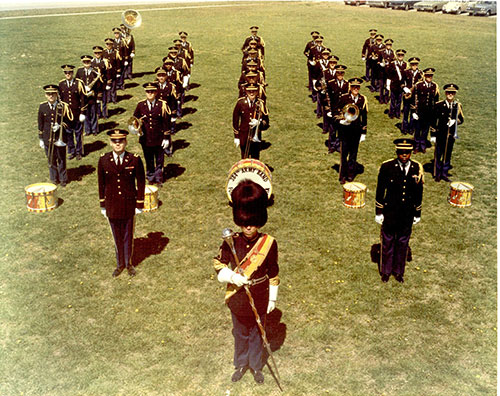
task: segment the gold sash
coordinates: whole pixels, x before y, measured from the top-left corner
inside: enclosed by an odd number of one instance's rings
[[[273,237],[266,234],[263,234],[258,240],[252,248],[241,261],[240,267],[244,275],[249,279],[251,279],[252,274],[260,267],[266,258],[273,243],[274,239]],[[226,303],[240,288],[233,284],[229,283],[228,282],[225,298]]]

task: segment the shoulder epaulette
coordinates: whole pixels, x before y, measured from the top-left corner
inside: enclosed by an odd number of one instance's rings
[[[139,157],[139,155],[135,153],[134,154],[133,153],[134,157]]]
[[[59,82],[59,84],[62,82],[66,81],[66,79],[61,79]]]
[[[106,153],[102,153],[101,156],[101,157],[105,156]]]
[[[48,103],[48,101],[43,101],[45,102],[40,102],[40,106],[42,104]]]
[[[387,163],[392,161],[394,159],[391,159],[384,161],[383,164]]]

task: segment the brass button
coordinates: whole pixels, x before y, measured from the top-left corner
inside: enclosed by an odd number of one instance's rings
[[[247,245],[246,244],[246,248],[249,248],[251,246]]]
[[[118,192],[119,195],[121,195],[121,192]]]

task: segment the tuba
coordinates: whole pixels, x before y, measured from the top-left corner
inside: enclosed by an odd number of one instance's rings
[[[349,103],[343,107],[342,112],[342,118],[349,122],[353,122],[354,121],[358,118],[359,114],[359,108],[355,104]]]
[[[142,22],[142,18],[139,12],[135,10],[131,9],[127,9],[129,10],[125,10],[122,14],[122,20],[124,25],[129,29],[134,29],[140,26]]]

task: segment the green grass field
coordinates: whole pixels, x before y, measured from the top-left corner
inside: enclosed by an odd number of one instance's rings
[[[417,396],[496,395],[497,299],[496,62],[496,18],[474,18],[345,6],[341,3],[240,3],[223,3],[223,7],[179,8],[181,4],[161,5],[171,10],[152,11],[138,5],[144,24],[133,32],[138,46],[133,70],[140,75],[129,82],[104,129],[124,125],[143,95],[142,84],[154,77],[149,73],[160,64],[177,32],[186,29],[196,52],[188,114],[182,119],[183,129],[175,137],[177,151],[166,163],[168,180],[160,191],[161,209],[136,218],[137,277],[111,277],[115,261],[111,232],[99,209],[96,167],[100,154],[109,150],[106,133],[84,139],[88,155],[80,162],[68,161],[71,183],[57,193],[63,204],[51,213],[33,214],[26,210],[24,186],[48,180],[47,162],[37,139],[37,108],[45,99],[41,86],[63,79],[60,64],[80,65],[79,58],[109,35],[111,28],[121,23],[121,7],[104,14],[0,20],[0,137],[2,209],[0,213],[0,346],[0,395],[280,395],[266,367],[266,384],[257,387],[249,373],[239,383],[231,384],[233,342],[229,312],[223,303],[224,289],[214,276],[211,259],[217,254],[223,227],[234,227],[225,192],[227,171],[240,157],[232,142],[231,113],[236,100],[242,46],[250,25],[257,24],[265,41],[271,128],[264,134],[271,147],[262,153],[262,160],[272,167],[275,202],[263,231],[275,236],[279,244],[281,286],[276,310],[269,318],[270,337],[286,395]],[[475,185],[472,208],[458,209],[447,204],[449,184],[436,182],[426,173],[422,219],[412,234],[413,261],[407,264],[405,283],[382,284],[370,256],[370,246],[379,241],[379,226],[373,221],[377,170],[382,162],[395,156],[392,142],[400,133],[366,87],[361,87],[369,102],[368,139],[361,144],[358,159],[366,169],[356,180],[367,185],[366,207],[357,211],[342,207],[342,190],[332,166],[339,163],[338,154],[328,155],[308,94],[306,63],[302,52],[312,29],[325,35],[325,42],[348,68],[346,77],[361,76],[365,69],[359,54],[369,28],[375,28],[421,61],[421,68],[435,67],[438,86],[454,81],[466,115],[453,155],[453,178]],[[413,157],[425,165],[432,159],[433,150]],[[128,150],[143,155],[138,143],[132,136]],[[40,11],[6,12],[3,16],[47,13]],[[61,12],[95,11],[67,9]]]

